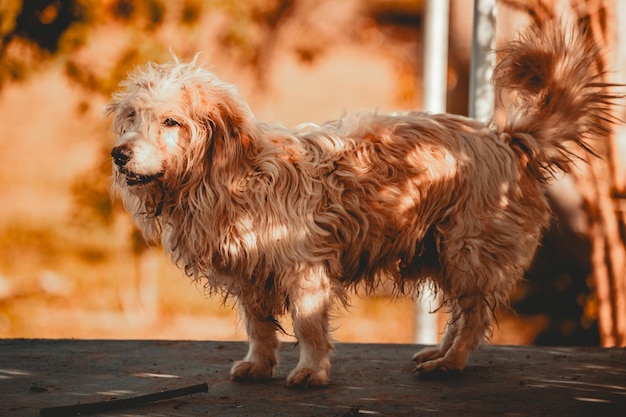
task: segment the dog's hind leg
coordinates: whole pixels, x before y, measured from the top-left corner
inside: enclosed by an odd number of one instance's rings
[[[262,309],[254,308],[244,305],[240,301],[240,309],[242,314],[249,340],[249,349],[247,354],[244,359],[235,363],[231,370],[231,378],[236,381],[255,380],[263,380],[271,378],[274,370],[278,363],[276,351],[278,345],[278,341],[276,333],[277,325],[272,313]]]
[[[440,343],[434,346],[424,348],[414,355],[413,361],[418,365],[427,361],[432,361],[440,358],[444,356],[446,352],[450,349],[458,332],[458,319],[447,323],[446,331]],[[418,369],[416,366],[416,372]]]
[[[300,355],[298,364],[288,377],[286,383],[288,387],[298,387],[302,388],[326,386],[328,382],[330,369],[330,353],[333,348],[329,328],[329,312],[331,301],[331,290],[329,280],[323,267],[310,267],[305,269],[297,282],[291,288],[289,294],[289,308],[293,318],[294,330],[299,343]]]
[[[421,372],[444,371],[462,371],[470,355],[485,338],[491,328],[493,313],[497,300],[505,300],[513,286],[514,278],[512,274],[504,272],[499,265],[500,259],[493,253],[494,249],[481,239],[479,233],[472,233],[475,237],[471,239],[448,239],[441,247],[441,271],[436,277],[436,283],[442,293],[446,304],[450,309],[451,316],[444,336],[439,346],[427,348],[416,354],[413,359],[417,364],[415,370]],[[492,236],[486,232],[484,236]]]
[[[439,346],[432,348],[427,348],[415,355],[413,360],[417,363],[415,370],[421,372],[441,371],[446,372],[463,370],[470,355],[483,340],[491,325],[492,315],[491,308],[480,294],[465,295],[456,301],[452,313],[452,318],[447,328],[446,333]]]

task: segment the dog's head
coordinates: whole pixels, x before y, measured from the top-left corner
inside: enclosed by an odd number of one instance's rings
[[[251,132],[254,127],[253,116],[247,104],[242,100],[233,86],[221,81],[212,73],[198,66],[195,61],[183,64],[177,60],[170,64],[149,64],[136,70],[120,83],[120,91],[114,94],[112,102],[105,107],[105,113],[114,115],[113,126],[117,140],[111,152],[114,169],[114,187],[122,188],[124,192],[143,196],[174,188],[206,176],[217,165],[235,164],[238,158],[245,154],[245,147],[249,145]]]

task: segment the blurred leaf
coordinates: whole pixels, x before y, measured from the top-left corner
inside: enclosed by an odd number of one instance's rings
[[[72,24],[83,21],[86,13],[82,3],[74,0],[28,0],[23,3],[21,12],[17,17],[15,27],[13,33],[14,35],[34,42],[38,47],[52,53],[57,52],[61,37]]]
[[[134,16],[136,10],[135,1],[133,0],[114,0],[109,7],[109,11],[114,18],[127,22],[131,20]]]
[[[158,27],[163,22],[166,11],[164,4],[157,0],[151,0],[143,3],[147,9],[148,21],[148,28],[152,30]]]
[[[127,24],[136,25],[138,29],[152,31],[159,27],[164,22],[167,11],[166,3],[159,0],[146,0],[142,1],[134,0],[115,0],[110,5],[108,9],[111,16],[115,19]]]
[[[185,0],[183,4],[180,21],[182,25],[188,26],[192,26],[198,23],[203,11],[203,4],[198,0]]]
[[[22,0],[3,0],[0,4],[0,35],[3,39],[2,43],[4,44],[6,42],[5,37],[14,31],[16,23],[17,16],[20,14],[22,6]]]

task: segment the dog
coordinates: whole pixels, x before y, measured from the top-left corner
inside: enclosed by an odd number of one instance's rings
[[[483,123],[463,116],[412,111],[383,114],[376,112],[353,113],[321,125],[306,124],[294,129],[258,121],[235,88],[195,62],[149,63],[123,80],[104,112],[114,116],[112,124],[117,140],[111,152],[113,163],[113,195],[119,195],[148,242],[160,242],[175,264],[211,291],[237,300],[249,340],[249,353],[232,367],[231,378],[237,381],[270,379],[277,365],[277,316],[291,314],[299,348],[299,361],[285,382],[290,387],[316,387],[328,385],[333,345],[328,319],[334,302],[346,304],[352,289],[372,291],[384,280],[392,280],[397,292],[417,295],[421,286],[430,285],[451,315],[440,344],[420,351],[413,357],[418,373],[462,371],[471,353],[491,334],[495,306],[507,303],[509,295],[530,264],[551,215],[544,187],[556,171],[571,172],[576,148],[593,153],[590,143],[610,134],[615,97],[598,68],[599,49],[582,33],[551,22],[536,25],[498,51],[500,58],[493,77],[498,97],[512,97],[504,124]]]

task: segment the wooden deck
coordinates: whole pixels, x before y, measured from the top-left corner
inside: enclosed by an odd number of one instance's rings
[[[99,414],[110,416],[353,416],[361,415],[388,416],[554,416],[561,417],[626,415],[626,349],[485,346],[475,353],[462,375],[441,380],[423,379],[412,373],[411,356],[420,347],[411,345],[337,344],[330,386],[324,389],[296,390],[284,388],[284,378],[297,361],[297,350],[292,343],[281,346],[281,364],[275,379],[265,384],[235,383],[229,380],[229,369],[233,361],[242,358],[246,351],[245,344],[237,342],[55,340],[0,340],[0,416],[37,416],[42,408],[125,398],[204,383],[208,383],[208,393],[199,393],[123,410]]]

